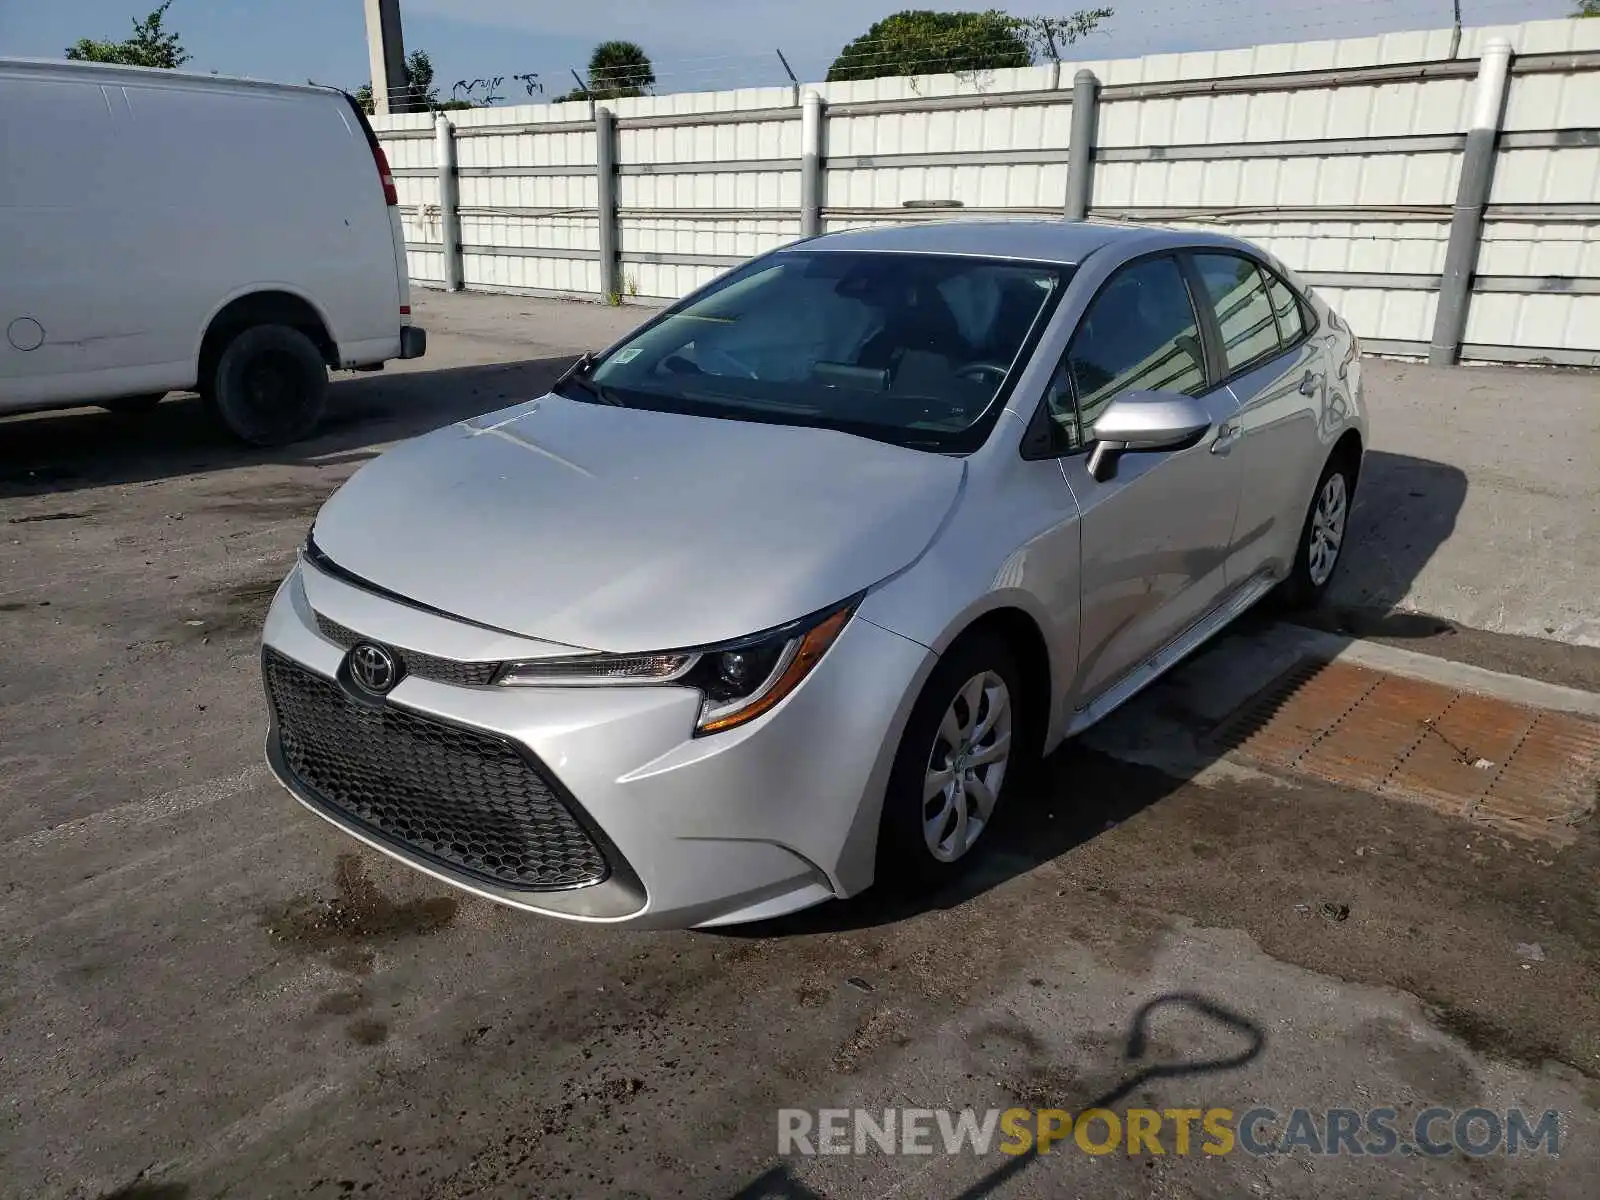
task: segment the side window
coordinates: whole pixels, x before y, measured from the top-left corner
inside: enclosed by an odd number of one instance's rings
[[[1061,444],[1070,449],[1084,445],[1091,438],[1094,423],[1114,397],[1134,390],[1161,391],[1197,395],[1208,388],[1196,317],[1186,282],[1174,258],[1164,257],[1139,261],[1111,277],[1092,301],[1079,322],[1062,365],[1047,390],[1046,401]]]
[[[1254,260],[1228,253],[1194,253],[1193,258],[1215,312],[1223,337],[1227,369],[1230,376],[1252,363],[1276,353],[1280,346],[1273,306]]]
[[[1267,282],[1268,291],[1277,324],[1281,342],[1286,347],[1300,340],[1306,329],[1304,314],[1301,303],[1292,288],[1274,273],[1263,267],[1261,272]]]

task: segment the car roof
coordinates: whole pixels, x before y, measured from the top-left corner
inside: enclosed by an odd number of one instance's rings
[[[974,219],[932,221],[924,220],[831,233],[792,244],[789,249],[811,251],[892,252],[981,256],[1077,265],[1102,248],[1115,247],[1120,258],[1165,248],[1188,245],[1225,245],[1242,248],[1244,244],[1220,234],[1104,221]]]

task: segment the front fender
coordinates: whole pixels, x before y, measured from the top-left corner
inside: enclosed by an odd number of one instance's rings
[[[933,544],[912,566],[875,587],[862,602],[860,617],[942,654],[966,630],[986,615],[1001,610],[1018,610],[1037,626],[1048,653],[1052,700],[1046,746],[1054,746],[1063,723],[1078,659],[1081,536],[1077,507],[1055,460],[1028,462],[1018,459],[1005,465],[1002,478],[987,483],[979,474]],[[1022,536],[996,537],[1001,530],[1019,531]]]

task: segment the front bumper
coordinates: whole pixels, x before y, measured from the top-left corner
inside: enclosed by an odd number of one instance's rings
[[[346,832],[440,880],[514,907],[568,919],[659,927],[706,926],[767,918],[859,891],[870,883],[881,799],[900,730],[933,657],[925,648],[857,617],[800,687],[771,712],[743,727],[703,738],[691,737],[700,695],[680,687],[467,687],[418,676],[404,677],[379,705],[411,719],[491,738],[515,750],[587,832],[606,859],[604,878],[577,886],[528,887],[453,863],[333,802],[290,763],[276,705],[266,753],[276,776],[302,803]],[[552,647],[425,612],[338,580],[303,561],[281,587],[266,621],[264,651],[340,688],[347,648],[323,632],[332,624],[384,645],[455,661],[498,660],[552,653]]]

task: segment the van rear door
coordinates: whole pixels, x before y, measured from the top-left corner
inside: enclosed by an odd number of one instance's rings
[[[342,93],[355,114],[370,149],[388,209],[392,237],[400,303],[399,322],[402,327],[411,325],[411,303],[409,285],[409,269],[395,183],[387,156],[364,109],[349,93]]]

